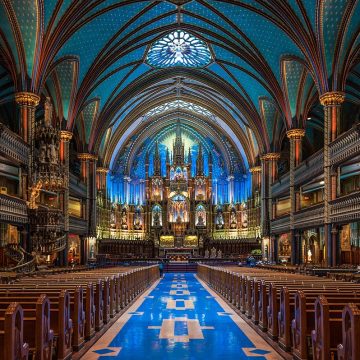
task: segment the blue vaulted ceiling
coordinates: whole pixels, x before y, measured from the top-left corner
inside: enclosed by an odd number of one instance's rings
[[[334,90],[347,92],[347,101],[358,104],[360,100],[359,81],[360,1],[333,0],[279,1],[246,0],[240,1],[222,0],[161,1],[126,0],[16,0],[0,2],[0,107],[13,102],[13,94],[18,91],[29,91],[51,97],[57,115],[69,129],[79,135],[86,151],[99,153],[106,166],[122,151],[117,142],[126,134],[130,139],[136,130],[129,132],[129,126],[153,108],[175,100],[193,103],[211,112],[219,120],[217,126],[226,136],[236,136],[231,141],[239,141],[238,154],[249,167],[255,163],[259,152],[275,151],[285,130],[297,126],[309,127],[307,134],[311,135],[312,123],[306,120],[316,113],[317,129],[322,120],[317,111],[319,95]],[[182,68],[177,66],[165,69],[149,66],[146,60],[152,45],[178,29],[189,33],[207,46],[211,54],[211,61],[199,67]]]

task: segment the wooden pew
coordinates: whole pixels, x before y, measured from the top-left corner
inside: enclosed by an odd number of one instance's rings
[[[351,298],[360,296],[360,289],[357,293],[346,288],[342,291],[333,287],[323,288],[316,287],[308,288],[299,286],[294,287],[282,286],[280,294],[280,302],[278,314],[279,344],[284,350],[288,351],[292,348],[296,357],[301,359],[308,357],[307,345],[308,341],[301,342],[300,339],[309,338],[310,332],[313,328],[313,324],[314,310],[313,305],[318,295],[322,293],[333,298],[340,298],[344,296]]]
[[[38,298],[34,297],[30,297],[19,299],[23,310],[23,337],[29,346],[29,351],[33,359],[40,360],[51,360],[52,358],[53,341],[54,335],[53,331],[50,326],[50,302],[46,295],[42,294]],[[14,298],[9,299],[0,297],[0,309],[3,310],[7,309],[7,308]]]
[[[342,314],[342,339],[341,343],[337,347],[337,352],[338,360],[360,360],[360,311],[358,306],[353,303],[348,303],[344,308]]]
[[[314,320],[315,316],[314,303],[319,294],[326,295],[333,307],[339,301],[343,301],[335,311],[339,319],[343,307],[348,301],[353,301],[357,304],[360,292],[359,285],[338,281],[295,274],[282,274],[274,272],[271,274],[258,269],[248,269],[238,268],[224,269],[201,265],[198,268],[199,276],[234,305],[264,331],[268,331],[268,335],[274,340],[278,339],[281,346],[287,350],[293,350],[294,359],[307,359],[312,356],[309,344],[311,331],[315,328],[319,332]],[[333,336],[343,333],[337,329],[336,333],[331,333],[330,349],[334,355],[336,347],[341,341],[346,341]],[[320,359],[327,359],[328,353],[325,340],[325,346],[321,345],[321,355]],[[344,351],[341,345],[338,349],[339,354]],[[323,342],[321,337],[318,343]],[[238,272],[237,276],[233,275]]]
[[[62,290],[53,297],[50,294],[49,300],[53,302],[50,303],[50,327],[53,331],[54,335],[54,346],[57,360],[70,359],[72,352],[72,342],[73,324],[70,315],[70,295],[66,290]],[[34,304],[39,295],[40,294],[34,294],[34,295],[22,293],[14,293],[16,294],[9,293],[8,296],[0,295],[0,301],[5,301],[11,302],[17,299],[21,303],[27,303],[30,299]]]
[[[342,340],[342,315],[344,307],[347,305],[346,297],[337,299],[330,299],[320,294],[315,303],[315,328],[311,331],[312,348],[313,360],[322,360],[334,358],[337,353],[337,346]],[[352,299],[352,303],[358,306],[360,305],[360,298],[356,298]]]
[[[0,360],[27,360],[29,352],[29,345],[24,341],[23,336],[23,312],[21,307],[17,302],[13,302],[5,309],[0,309]]]
[[[70,311],[72,322],[72,345],[74,350],[77,351],[84,345],[85,339],[85,318],[83,289],[80,285],[75,287],[72,292],[68,287],[65,288],[68,292],[70,296]],[[11,288],[5,292],[0,289],[0,300],[12,297],[16,299],[18,297],[20,302],[25,297],[38,296],[43,293],[46,293],[53,306],[57,306],[59,293],[64,288],[56,287],[42,287],[41,289],[29,287],[31,288]]]
[[[45,292],[49,296],[45,297],[50,301],[50,326],[54,333],[54,346],[57,359],[69,359],[74,351],[79,350],[85,341],[93,336],[96,330],[100,330],[105,323],[139,294],[143,290],[159,277],[159,271],[158,266],[132,269],[122,268],[99,269],[91,271],[78,270],[75,274],[71,272],[48,274],[41,276],[30,276],[19,279],[13,284],[5,286],[0,285],[0,302],[9,302],[19,298],[25,305],[31,296],[30,302],[34,306],[36,298]],[[31,339],[31,349],[34,354],[33,340]],[[27,313],[25,318],[30,318]],[[29,312],[29,308],[24,311]]]

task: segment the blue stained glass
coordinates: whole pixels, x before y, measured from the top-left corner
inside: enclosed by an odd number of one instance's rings
[[[156,68],[176,67],[176,66],[193,68],[204,67],[212,61],[212,56],[209,47],[205,42],[193,35],[183,30],[176,30],[160,39],[153,44],[148,52],[146,60],[148,64]]]

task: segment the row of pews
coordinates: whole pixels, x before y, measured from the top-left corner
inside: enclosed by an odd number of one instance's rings
[[[151,266],[135,268],[116,267],[84,271],[69,272],[32,277],[25,277],[12,284],[0,284],[0,360],[24,360],[30,358],[38,360],[46,360],[55,359],[62,360],[71,358],[73,352],[81,349],[85,342],[89,340],[109,322],[120,310],[126,306],[140,293],[159,278],[159,266]]]
[[[290,351],[295,359],[304,359],[327,360],[331,359],[348,360],[360,360],[360,285],[343,281],[335,281],[331,279],[252,268],[228,267],[224,268],[198,265],[198,276],[236,307],[262,331],[271,339],[278,342],[279,346],[286,351]]]

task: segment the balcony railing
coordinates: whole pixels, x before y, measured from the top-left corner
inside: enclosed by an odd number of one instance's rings
[[[346,132],[342,134],[334,141],[330,144],[331,164],[332,166],[336,166],[360,154],[360,124],[357,124]],[[295,185],[298,186],[303,185],[323,173],[324,155],[323,148],[299,164],[295,169]],[[289,190],[289,173],[288,172],[272,184],[272,196],[277,197],[286,194]]]
[[[304,184],[309,181],[310,181],[323,173],[324,155],[322,148],[321,150],[315,153],[311,156],[299,164],[295,169],[295,184],[296,186]]]
[[[290,214],[289,216],[288,214],[278,218],[271,221],[271,232],[277,234],[288,232],[290,231]]]
[[[31,210],[30,224],[38,226],[38,228],[49,229],[55,229],[64,227],[64,217],[62,211],[58,209],[53,209],[45,207],[39,207],[39,208],[35,210]]]
[[[360,154],[360,123],[358,123],[346,132],[340,135],[335,141],[330,144],[331,165],[337,165],[347,160]]]
[[[291,174],[287,173],[282,176],[275,182],[272,185],[272,197],[277,197],[284,194],[289,192],[289,187],[290,175]]]
[[[246,229],[236,229],[232,230],[230,229],[221,230],[217,230],[213,231],[212,235],[212,239],[215,240],[238,240],[240,239],[244,241],[252,241],[258,237],[260,233],[260,228],[258,227],[250,227]]]
[[[348,222],[354,221],[360,219],[360,191],[344,196],[340,197],[330,202],[331,217],[331,221],[335,223]]]
[[[77,176],[70,172],[69,177],[69,181],[70,193],[81,197],[86,197],[87,191],[87,187],[85,183],[81,181],[80,180]]]
[[[70,232],[83,234],[87,232],[87,220],[85,219],[73,216],[70,216],[69,218],[69,222]]]
[[[22,138],[13,132],[0,122],[0,153],[2,153],[6,156],[19,163],[24,164],[28,163],[29,150],[29,146],[22,140]]]
[[[0,220],[2,221],[18,223],[28,223],[28,217],[26,201],[9,195],[4,194],[0,194]]]
[[[305,208],[294,213],[294,227],[297,229],[304,228],[308,228],[322,226],[324,221],[324,205],[325,204],[321,203],[310,207]]]

